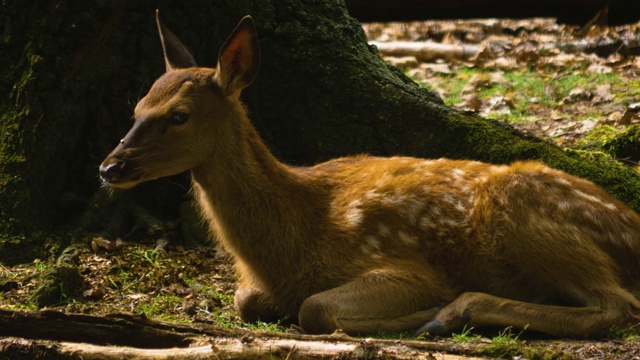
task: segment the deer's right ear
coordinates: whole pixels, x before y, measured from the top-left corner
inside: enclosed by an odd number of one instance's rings
[[[156,13],[156,20],[164,56],[166,69],[167,72],[176,69],[193,67],[197,66],[195,60],[186,48],[177,37],[162,24],[159,15],[159,11],[157,8]]]
[[[258,40],[254,20],[249,16],[245,16],[239,23],[231,35],[224,44],[220,51],[215,79],[220,87],[227,96],[234,94],[246,87],[253,81],[257,74],[260,64],[260,53]]]

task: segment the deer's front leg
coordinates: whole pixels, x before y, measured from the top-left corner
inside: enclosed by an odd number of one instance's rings
[[[419,269],[414,268],[412,272],[399,269],[376,270],[341,286],[314,295],[306,299],[302,305],[299,314],[299,325],[308,333],[331,333],[339,328],[349,334],[357,334],[402,331],[413,331],[437,314],[437,306],[449,301],[452,297],[451,291],[443,283],[438,275],[432,271],[426,271],[423,267]]]
[[[234,298],[234,305],[237,312],[241,319],[245,322],[250,323],[258,321],[269,322],[274,322],[282,318],[282,315],[278,312],[276,308],[260,290],[250,287],[241,287],[236,290]]]

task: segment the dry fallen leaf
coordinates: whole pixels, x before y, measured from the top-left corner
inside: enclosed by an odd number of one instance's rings
[[[97,252],[100,248],[108,251],[112,251],[116,250],[121,247],[125,243],[119,238],[115,241],[111,241],[106,239],[102,237],[94,237],[91,241],[91,247],[94,252]]]
[[[598,103],[609,102],[613,100],[613,97],[611,91],[611,85],[607,84],[603,84],[605,85],[601,85],[597,86],[595,92],[594,91],[593,103],[598,104]]]
[[[607,74],[612,72],[612,68],[603,64],[599,64],[595,63],[587,67],[586,72],[591,73],[603,74]]]
[[[103,298],[105,294],[104,290],[100,287],[96,287],[96,288],[89,289],[85,291],[82,293],[83,297],[88,298],[95,300],[99,300]]]
[[[474,93],[469,93],[462,96],[463,102],[459,104],[456,105],[464,110],[465,110],[477,112],[482,108],[482,101],[477,93],[473,92]]]
[[[578,101],[584,101],[589,100],[592,98],[593,94],[586,90],[582,88],[574,88],[569,92],[568,96],[563,99],[562,98],[563,103],[568,104],[574,103]]]

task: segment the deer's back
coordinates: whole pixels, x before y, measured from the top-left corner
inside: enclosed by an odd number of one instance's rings
[[[380,158],[363,156],[334,160],[303,171],[306,176],[311,176],[330,184],[329,220],[337,235],[325,237],[319,251],[337,254],[344,250],[345,263],[337,265],[343,269],[353,267],[353,271],[365,271],[396,262],[424,264],[438,268],[448,277],[463,288],[478,290],[493,288],[495,293],[508,284],[485,279],[531,277],[527,269],[541,269],[550,273],[567,272],[565,277],[571,277],[571,268],[579,269],[577,262],[593,262],[594,277],[600,267],[625,280],[628,286],[638,290],[640,229],[640,218],[630,209],[589,182],[533,162],[516,163],[510,166],[499,166],[472,161],[430,160],[411,158]],[[548,286],[542,278],[539,287]]]

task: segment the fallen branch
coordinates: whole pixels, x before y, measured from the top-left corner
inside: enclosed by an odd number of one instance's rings
[[[376,46],[381,55],[395,57],[413,56],[417,59],[424,62],[432,62],[438,59],[444,59],[473,60],[481,51],[484,58],[493,58],[506,55],[518,55],[523,53],[530,53],[539,56],[543,54],[553,54],[559,51],[570,54],[581,53],[594,53],[603,58],[615,53],[623,55],[640,55],[640,34],[634,37],[620,38],[608,36],[602,37],[581,38],[570,41],[548,42],[539,43],[534,41],[523,42],[510,49],[505,43],[488,41],[483,44],[445,44],[430,42],[419,42],[397,41],[386,42],[372,41],[368,43]],[[487,46],[491,50],[488,52],[484,51]]]
[[[29,356],[83,359],[87,360],[98,359],[147,359],[151,360],[168,359],[209,359],[213,358],[236,359],[379,359],[411,359],[474,360],[482,358],[459,355],[455,355],[416,350],[402,345],[393,345],[379,346],[376,341],[358,343],[331,343],[320,341],[299,341],[286,339],[256,339],[247,344],[241,339],[225,338],[213,339],[210,345],[203,345],[186,348],[152,349],[145,349],[126,347],[104,346],[82,343],[60,342],[41,340],[28,340],[20,338],[6,338],[0,340],[0,355],[9,357],[18,355]]]
[[[417,341],[365,339],[354,338],[341,334],[319,336],[285,333],[259,332],[240,329],[227,329],[204,324],[187,325],[153,321],[141,316],[125,314],[103,317],[61,313],[53,311],[20,311],[0,310],[0,337],[0,356],[46,357],[96,359],[119,359],[126,358],[149,359],[193,359],[216,358],[241,359],[317,359],[334,358],[345,359],[368,358],[403,359],[434,359],[452,360],[461,359],[480,359],[472,356],[479,346]]]
[[[439,59],[453,59],[468,60],[477,55],[482,48],[480,45],[460,44],[456,45],[435,43],[431,42],[406,42],[402,41],[386,42],[371,41],[370,44],[376,46],[381,55],[398,57],[405,56],[414,56],[419,60],[427,62]]]

